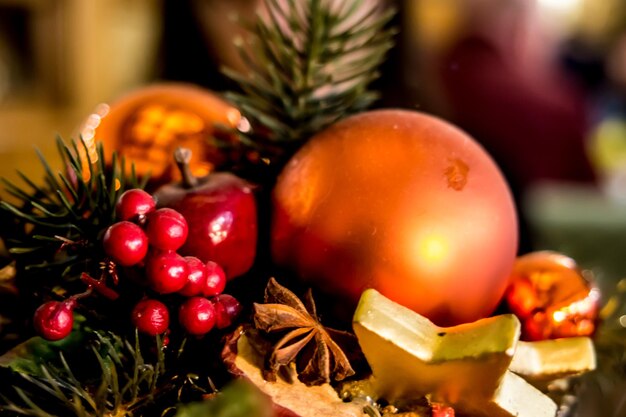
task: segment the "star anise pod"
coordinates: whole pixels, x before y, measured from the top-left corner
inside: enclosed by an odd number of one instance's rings
[[[330,382],[331,378],[339,381],[355,373],[349,361],[347,356],[334,339],[355,338],[349,333],[324,327],[318,319],[315,305],[310,289],[305,295],[302,301],[291,291],[277,283],[275,279],[271,277],[265,291],[265,304],[254,303],[254,322],[257,329],[270,333],[277,332],[285,332],[282,337],[270,350],[266,359],[266,379],[275,380],[277,372],[283,367],[295,363],[300,380],[308,385],[317,385]]]

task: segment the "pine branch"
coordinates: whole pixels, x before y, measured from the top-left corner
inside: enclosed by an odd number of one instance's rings
[[[71,282],[78,282],[79,273],[97,274],[104,256],[100,243],[101,237],[107,227],[114,222],[114,207],[119,195],[128,188],[142,188],[147,178],[140,183],[132,166],[129,174],[124,159],[119,159],[115,153],[108,160],[100,143],[96,146],[97,159],[93,161],[87,143],[73,141],[67,144],[57,137],[57,148],[62,160],[63,171],[55,171],[40,152],[37,153],[46,173],[42,182],[32,180],[22,173],[17,173],[26,185],[22,188],[6,179],[2,179],[6,191],[14,197],[14,202],[0,201],[0,214],[5,225],[2,236],[11,254],[17,262],[18,274],[18,285],[28,286],[28,293],[44,294],[48,291],[38,291],[43,288],[47,290],[57,286],[64,287]]]
[[[378,98],[378,93],[368,90],[368,85],[378,77],[377,68],[384,61],[386,53],[393,45],[394,30],[387,27],[396,10],[383,10],[383,5],[367,3],[363,0],[301,0],[265,0],[266,13],[248,28],[252,36],[247,45],[239,45],[240,54],[249,71],[246,75],[225,68],[224,73],[239,85],[241,92],[227,92],[227,98],[237,106],[252,125],[252,131],[239,133],[241,144],[259,151],[262,157],[281,160],[288,156],[313,134],[338,120],[367,108]]]
[[[153,401],[163,390],[174,389],[170,385],[162,383],[165,370],[165,360],[163,354],[159,353],[153,362],[145,362],[139,344],[139,337],[136,333],[134,344],[111,333],[101,334],[95,332],[95,338],[89,345],[87,350],[92,353],[90,358],[81,358],[86,363],[97,363],[96,375],[86,375],[83,369],[77,367],[75,371],[61,352],[53,365],[40,365],[40,371],[38,376],[20,372],[17,384],[1,395],[3,404],[0,408],[2,414],[11,413],[30,416],[61,416],[100,417],[104,416],[141,415],[141,408]],[[157,352],[162,352],[163,345],[161,339],[157,337],[155,347]]]

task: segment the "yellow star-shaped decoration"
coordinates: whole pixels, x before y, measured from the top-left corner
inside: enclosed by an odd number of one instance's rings
[[[484,319],[473,323],[445,328],[437,326],[424,317],[388,299],[374,289],[364,291],[354,316],[353,327],[365,356],[373,371],[376,394],[390,401],[428,395],[434,400],[450,404],[460,411],[487,417],[554,417],[557,406],[548,397],[508,370],[515,351],[520,334],[520,322],[514,315],[505,315]]]
[[[530,342],[519,341],[509,369],[523,377],[535,386],[545,387],[552,380],[574,376],[596,369],[596,357],[595,350],[592,340],[588,337],[572,337],[559,339]]]

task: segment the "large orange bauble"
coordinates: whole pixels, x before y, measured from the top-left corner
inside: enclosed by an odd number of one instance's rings
[[[346,301],[355,302],[366,287],[375,288],[388,297],[428,317],[441,326],[469,322],[489,315],[502,298],[517,250],[517,217],[511,193],[499,169],[485,151],[465,133],[442,120],[417,112],[397,110],[381,110],[350,117],[317,134],[293,157],[279,177],[274,192],[274,215],[272,229],[272,254],[276,264],[293,268],[302,278],[323,289],[346,297]]]
[[[230,128],[236,127],[241,118],[239,111],[210,91],[193,85],[174,83],[162,83],[140,88],[126,95],[109,105],[104,104],[99,106],[95,113],[88,117],[81,129],[81,134],[89,145],[101,140],[108,152],[115,150],[135,164],[136,171],[141,175],[149,173],[155,182],[165,182],[178,177],[178,173],[172,155],[176,147],[182,146],[192,150],[194,157],[191,163],[192,172],[197,176],[203,176],[210,172],[223,156],[211,140],[216,131],[216,126],[220,125]]]

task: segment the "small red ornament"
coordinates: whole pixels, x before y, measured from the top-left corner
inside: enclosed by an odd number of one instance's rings
[[[194,297],[190,298],[182,304],[179,310],[179,320],[181,325],[188,334],[199,336],[206,334],[215,326],[216,318],[216,314],[214,306],[208,299],[201,297]]]
[[[455,410],[451,407],[438,403],[432,403],[431,406],[432,413],[432,417],[455,417]]]
[[[116,215],[119,220],[135,221],[139,220],[149,213],[155,210],[156,203],[150,194],[140,189],[131,189],[124,192],[119,198],[115,208]]]
[[[555,252],[543,251],[528,254],[518,258],[515,264],[508,289],[505,297],[510,310],[521,319],[523,332],[522,338],[530,341],[566,337],[589,336],[594,333],[598,316],[600,293],[583,275],[573,259]]]
[[[188,256],[184,258],[187,263],[188,269],[188,275],[186,285],[178,292],[182,295],[187,296],[192,296],[201,295],[207,280],[208,271],[206,265],[196,257]]]
[[[206,263],[207,277],[201,293],[205,296],[215,296],[222,293],[226,285],[226,276],[224,270],[216,262],[210,261]]]
[[[137,264],[145,258],[148,250],[148,240],[143,230],[136,224],[126,221],[121,221],[110,226],[106,231],[103,238],[103,244],[106,254],[112,258],[118,265],[125,266],[132,266]]]
[[[56,341],[65,338],[71,333],[73,326],[73,310],[76,303],[74,299],[70,299],[62,302],[56,301],[50,301],[43,304],[35,311],[33,322],[36,332],[45,339],[51,341]]]
[[[257,226],[256,202],[250,185],[242,179],[230,173],[217,173],[208,175],[202,178],[196,178],[191,173],[189,165],[191,155],[188,149],[178,149],[174,155],[183,173],[183,182],[179,184],[167,184],[155,192],[155,198],[159,207],[168,207],[179,211],[185,218],[189,226],[189,233],[186,243],[180,250],[181,254],[196,257],[205,262],[212,261],[217,262],[224,270],[228,280],[245,273],[251,268],[256,254]]]
[[[188,269],[186,260],[181,256],[174,252],[156,252],[148,257],[146,263],[146,274],[149,286],[155,291],[162,294],[177,292],[183,288],[187,283]]]
[[[167,208],[162,208],[153,212],[147,217],[146,226],[146,234],[149,240],[151,246],[167,251],[168,250],[174,251],[179,249],[186,241],[188,234],[188,226],[184,217],[177,211]]]
[[[367,112],[344,119],[314,136],[290,160],[278,179],[273,195],[272,254],[277,265],[289,267],[306,280],[355,304],[365,288],[375,288],[387,297],[429,318],[439,325],[445,326],[475,321],[492,313],[504,294],[517,249],[517,219],[513,199],[504,178],[491,158],[473,139],[445,121],[418,112],[397,110],[380,110]]]
[[[213,299],[216,313],[216,327],[219,329],[227,328],[233,324],[241,312],[242,308],[241,304],[232,296],[227,294],[221,294]]]
[[[169,312],[165,304],[159,301],[151,299],[146,299],[138,302],[132,312],[132,322],[139,331],[153,336],[164,333],[169,328]]]

